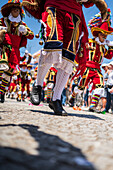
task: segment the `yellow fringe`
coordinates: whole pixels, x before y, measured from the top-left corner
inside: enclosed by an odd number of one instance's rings
[[[113,32],[111,31],[107,31],[97,27],[92,27],[91,29],[92,35],[94,31],[99,31],[103,33],[104,34],[108,35],[109,34],[113,35]]]

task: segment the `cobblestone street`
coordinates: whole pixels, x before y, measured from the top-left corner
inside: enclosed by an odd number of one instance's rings
[[[53,113],[46,104],[41,103],[41,106],[35,106],[29,105],[29,101],[23,102],[17,102],[16,100],[6,99],[5,103],[0,103],[0,170],[113,170],[113,115],[108,113],[104,115],[100,114],[83,111],[76,111],[69,107],[65,107],[66,111],[69,113],[67,117],[59,116],[55,116]]]

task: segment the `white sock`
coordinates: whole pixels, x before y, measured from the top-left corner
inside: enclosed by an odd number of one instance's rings
[[[46,75],[46,74],[51,66],[52,65],[47,63],[46,65],[42,66],[38,66],[37,77],[36,81],[36,85],[40,85],[42,87],[43,86],[43,82]]]
[[[65,72],[65,71],[59,68],[58,69],[58,70],[56,78],[56,83],[54,89],[53,97],[53,101],[58,100],[56,99],[61,100],[61,95],[64,88],[66,84],[70,74]]]

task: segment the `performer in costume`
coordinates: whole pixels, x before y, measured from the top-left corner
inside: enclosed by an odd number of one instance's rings
[[[29,90],[27,86],[28,86],[30,81],[31,81],[31,77],[28,72],[27,69],[27,63],[26,62],[22,62],[24,63],[20,64],[20,72],[18,72],[17,77],[17,84],[19,84],[19,89],[17,99],[17,101],[21,102],[21,98],[23,102],[24,100],[25,102],[25,95],[27,98],[28,93],[27,95],[27,91],[29,94]]]
[[[75,57],[78,51],[80,40],[82,36],[82,43],[84,43],[85,44],[88,40],[88,33],[84,17],[82,10],[82,3],[85,7],[89,7],[94,5],[95,4],[100,9],[102,16],[103,17],[101,18],[106,17],[107,7],[107,6],[104,0],[67,0],[45,0],[44,11],[42,14],[42,20],[46,25],[46,36],[45,41],[44,48],[41,52],[38,69],[37,78],[36,82],[32,90],[31,97],[31,102],[36,105],[40,104],[41,98],[41,92],[44,78],[47,72],[51,66],[51,64],[54,64],[55,68],[58,70],[56,78],[56,84],[54,88],[54,92],[52,100],[49,105],[49,107],[53,110],[56,115],[67,115],[66,111],[63,108],[61,102],[61,94],[71,72],[72,72],[74,63]],[[33,1],[28,0],[28,5],[26,1],[23,0],[23,5],[28,12],[36,18],[40,17],[38,12],[39,12],[40,8],[37,8],[36,3],[40,5],[39,0]],[[83,63],[85,64],[85,58],[82,59]],[[34,4],[31,2],[35,2]],[[33,11],[33,7],[34,5],[34,9]]]
[[[31,79],[26,82],[27,83],[26,85],[27,87],[26,86],[27,90],[27,97],[30,97],[30,85],[32,81],[32,76],[31,72],[32,66],[33,65],[29,64],[27,66],[27,72],[31,78]]]
[[[79,83],[79,89],[83,90],[88,84],[91,79],[94,85],[94,89],[95,89],[92,97],[92,101],[90,106],[89,109],[91,111],[95,111],[95,109],[96,107],[101,94],[102,94],[103,88],[104,87],[103,80],[103,75],[102,75],[100,67],[104,57],[108,59],[111,59],[113,56],[113,42],[105,39],[108,37],[106,36],[113,33],[113,28],[110,27],[111,23],[110,13],[111,13],[109,8],[108,10],[108,14],[106,20],[102,21],[100,13],[96,14],[94,18],[89,22],[89,25],[91,29],[92,34],[94,37],[93,39],[89,39],[89,43],[86,46],[87,50],[88,48],[88,53],[89,55],[87,56],[86,67],[82,76]],[[81,49],[78,54],[79,56],[83,55],[83,51]],[[70,100],[75,97],[76,91],[74,91]],[[108,47],[108,51],[105,47],[106,44]]]
[[[51,101],[53,93],[53,89],[55,85],[56,81],[57,70],[53,67],[55,66],[53,64],[49,70],[49,73],[47,79],[46,77],[47,81],[47,103],[49,103]]]
[[[0,88],[0,102],[4,102],[5,89],[8,84],[10,80],[10,76],[11,76],[17,64],[19,64],[20,60],[20,53],[19,49],[22,47],[25,47],[27,43],[27,38],[29,39],[33,39],[34,35],[33,33],[22,20],[24,14],[20,3],[19,0],[9,0],[8,3],[1,7],[1,12],[3,16],[4,17],[0,19],[0,47],[1,51],[0,58],[0,77],[2,77],[2,82]]]
[[[12,97],[11,98],[11,99],[15,99],[14,98],[17,88],[17,75],[18,71],[16,70],[15,70],[12,75],[11,81],[8,92],[8,98]]]
[[[17,71],[17,67],[13,72],[10,78],[11,78],[11,81],[9,82],[11,82],[9,87],[8,94],[8,98],[10,98],[10,94],[12,99],[13,99],[13,95],[14,96],[17,89],[18,89],[17,86],[17,73],[19,73],[19,71]],[[26,59],[27,57],[27,65],[28,63],[27,68],[28,69],[30,70],[32,67],[29,63],[31,62],[32,55],[29,53],[28,52],[26,49],[24,56],[22,57],[20,57],[20,61],[22,62],[23,60],[23,63]],[[27,91],[28,93],[26,94],[30,93],[29,87],[30,79],[27,83]],[[30,72],[27,70],[30,76],[31,76]],[[20,69],[19,67],[18,69]]]

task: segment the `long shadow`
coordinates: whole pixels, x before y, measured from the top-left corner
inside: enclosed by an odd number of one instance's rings
[[[47,112],[49,111],[36,110],[31,109],[30,111],[29,109],[29,111],[37,113],[38,112],[39,113],[51,115],[55,115],[54,112],[49,112],[51,111]]]
[[[88,161],[86,157],[81,151],[79,148],[73,146],[67,142],[64,141],[57,136],[48,134],[38,130],[39,127],[37,126],[32,125],[28,124],[17,124],[19,125],[13,124],[7,124],[3,125],[0,125],[0,127],[6,127],[10,128],[10,126],[18,126],[24,129],[26,129],[39,145],[39,147],[35,149],[40,153],[36,155],[31,155],[20,149],[8,147],[0,147],[0,170],[96,170],[96,168]]]
[[[7,112],[9,111],[0,111],[0,113]]]
[[[82,118],[80,117],[85,118],[93,119],[100,120],[104,120],[105,122],[105,119],[103,119],[94,115],[90,115],[86,114],[82,113],[84,114],[77,114],[73,113],[75,114],[71,113],[67,115],[79,117]]]
[[[86,118],[100,120],[105,120],[101,118],[94,115],[83,114],[85,113],[81,114],[69,113],[68,112],[68,116],[74,116],[82,118]],[[41,113],[43,114],[54,115],[54,114],[55,113],[46,111],[38,110],[31,110],[33,109],[29,110],[29,111]]]

